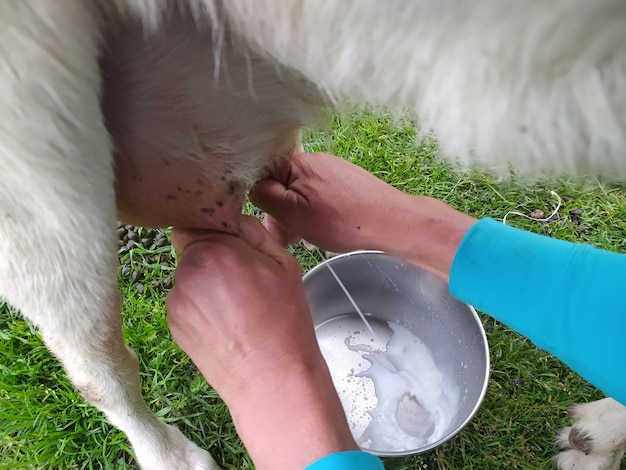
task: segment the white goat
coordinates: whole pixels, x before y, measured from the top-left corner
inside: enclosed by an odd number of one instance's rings
[[[174,428],[156,420],[140,396],[136,357],[125,347],[121,333],[120,298],[116,283],[115,234],[116,211],[130,222],[152,225],[180,225],[234,229],[245,183],[259,176],[275,159],[289,155],[297,143],[299,129],[311,121],[318,106],[328,103],[340,106],[345,100],[412,109],[425,129],[436,133],[443,153],[468,164],[476,163],[505,171],[512,165],[522,172],[588,172],[626,179],[626,4],[621,0],[538,0],[465,2],[458,0],[68,0],[2,0],[0,10],[0,294],[36,325],[80,392],[128,436],[143,469],[217,469],[211,457]],[[568,442],[573,446],[558,459],[561,468],[615,468],[626,441],[625,409],[611,400],[578,408]],[[596,458],[610,463],[594,466],[586,461]],[[596,406],[608,411],[586,413]]]

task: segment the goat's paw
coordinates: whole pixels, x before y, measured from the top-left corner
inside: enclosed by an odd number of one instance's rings
[[[569,407],[568,412],[573,425],[562,429],[557,438],[557,442],[561,451],[555,458],[555,463],[560,470],[572,469],[595,470],[619,470],[621,461],[626,445],[626,407],[611,399],[605,399],[581,405],[573,405]]]
[[[157,448],[135,448],[136,456],[140,466],[144,470],[220,470],[220,468],[215,462],[209,453],[199,447],[182,434],[175,426],[169,425],[164,425],[164,438]]]
[[[602,454],[586,454],[583,452],[576,449],[569,449],[560,452],[555,458],[555,464],[559,470],[568,470],[572,469],[579,470],[619,470],[620,466],[620,459],[613,456],[609,456]]]

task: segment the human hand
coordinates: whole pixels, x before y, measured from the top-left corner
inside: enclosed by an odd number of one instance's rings
[[[297,261],[267,236],[264,229],[255,219],[245,218],[241,226],[241,238],[216,231],[173,230],[173,243],[180,255],[175,284],[167,299],[169,327],[175,340],[190,357],[213,386],[226,399],[231,391],[238,393],[252,384],[255,374],[267,374],[267,369],[289,367],[295,354],[307,360],[317,348],[307,302],[302,288],[300,267]],[[207,349],[207,337],[212,341],[212,347]],[[233,370],[240,370],[243,374],[233,374]]]
[[[266,227],[279,243],[285,245],[303,238],[325,250],[343,252],[364,248],[384,249],[385,237],[384,230],[401,218],[402,211],[410,202],[410,197],[357,166],[332,155],[317,152],[317,154],[297,154],[278,168],[272,176],[258,182],[250,193],[250,200],[269,215],[266,219]]]
[[[325,250],[343,252],[368,248],[381,250],[419,266],[447,281],[454,256],[468,228],[477,221],[434,198],[404,194],[357,166],[331,155],[319,153],[311,155],[298,154],[278,168],[273,176],[257,183],[250,194],[250,199],[270,216],[265,218],[268,229],[281,244],[296,241],[301,237]]]
[[[259,222],[246,216],[241,223],[241,238],[220,232],[173,230],[173,243],[180,255],[175,287],[171,290],[167,300],[169,326],[174,338],[228,405],[236,427],[257,468],[286,469],[301,469],[327,454],[356,448],[329,373],[316,341],[312,322],[302,285],[300,268],[296,260],[275,243]]]

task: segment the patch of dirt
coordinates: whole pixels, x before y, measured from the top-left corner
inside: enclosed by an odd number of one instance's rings
[[[149,266],[160,265],[164,270],[169,270],[175,267],[175,257],[171,248],[171,240],[164,229],[148,229],[131,225],[118,224],[117,230],[118,238],[118,258],[120,262],[119,275],[134,285],[137,291],[141,294],[145,293],[146,283],[144,279],[144,273],[139,266]],[[148,285],[155,290],[167,290],[173,286],[173,270],[171,274],[157,280],[150,281]]]

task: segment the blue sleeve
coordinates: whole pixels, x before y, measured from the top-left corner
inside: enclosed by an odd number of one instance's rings
[[[347,451],[329,455],[315,462],[306,468],[306,470],[385,470],[382,462],[377,456],[360,451]]]
[[[454,297],[469,304],[500,321],[528,338],[539,347],[553,354],[602,391],[626,405],[626,255],[600,250],[587,245],[562,241],[516,229],[490,219],[483,219],[476,223],[465,236],[455,256],[450,275],[450,291]]]

